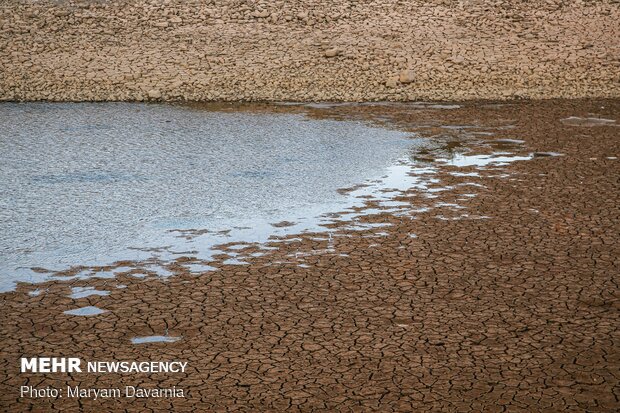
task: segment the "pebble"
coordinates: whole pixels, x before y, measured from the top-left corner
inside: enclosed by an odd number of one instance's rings
[[[414,74],[412,70],[404,70],[400,72],[399,79],[400,83],[404,84],[413,82],[415,79]]]
[[[162,96],[160,91],[156,89],[151,89],[153,90],[149,90],[148,93],[149,98],[155,99],[159,99]]]
[[[339,55],[340,53],[341,55],[341,50],[337,48],[333,48],[325,51],[325,56],[328,57],[334,57]]]

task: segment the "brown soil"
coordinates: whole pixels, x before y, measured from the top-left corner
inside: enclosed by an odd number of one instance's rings
[[[620,132],[615,125],[588,127],[560,123],[560,119],[574,116],[619,119],[620,101],[546,101],[499,105],[478,103],[451,110],[414,109],[403,106],[348,106],[311,110],[311,116],[354,117],[392,123],[444,142],[443,152],[460,143],[481,152],[494,150],[490,142],[476,143],[441,125],[517,126],[513,129],[493,129],[495,136],[476,136],[476,140],[509,138],[526,140],[521,152],[560,152],[563,156],[546,156],[480,171],[480,177],[450,175],[451,167],[441,167],[439,187],[452,186],[430,200],[414,190],[400,197],[416,208],[443,202],[467,206],[459,211],[444,205],[410,217],[383,214],[367,217],[371,222],[388,222],[394,225],[361,232],[341,230],[333,238],[333,252],[326,242],[301,235],[302,240],[286,243],[243,266],[216,264],[221,270],[197,276],[182,273],[168,279],[119,277],[115,280],[61,281],[36,286],[21,284],[16,291],[0,295],[0,406],[3,411],[304,411],[574,411],[611,412],[620,410],[620,268],[620,159]],[[186,375],[20,374],[18,360],[22,355],[80,357],[84,360],[178,360],[190,362]],[[18,397],[19,386],[28,384],[38,387],[76,385],[99,388],[132,385],[184,388],[187,397],[175,399],[35,399]],[[111,291],[110,295],[74,299],[67,297],[73,285],[99,286]],[[131,345],[131,337],[164,334],[183,337],[175,343]],[[109,311],[93,317],[69,316],[62,311],[91,304]],[[37,297],[28,295],[35,287],[46,291]],[[379,230],[388,235],[368,237]],[[422,156],[430,162],[435,153]]]
[[[576,1],[556,0],[386,0],[358,1],[295,0],[279,1],[255,0],[104,0],[0,0],[0,100],[105,101],[113,100],[214,101],[320,101],[435,100],[581,98],[620,98],[619,60],[620,50],[620,5],[617,0]]]

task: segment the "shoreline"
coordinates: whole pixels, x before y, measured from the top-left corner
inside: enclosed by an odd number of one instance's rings
[[[432,199],[413,189],[393,199],[408,203],[412,211],[432,205],[432,209],[405,216],[389,213],[367,215],[366,222],[392,224],[359,232],[338,228],[330,246],[329,240],[291,234],[291,240],[244,265],[225,265],[197,276],[181,270],[168,280],[155,277],[138,278],[125,274],[113,279],[58,281],[34,285],[20,284],[16,291],[1,294],[2,363],[6,366],[0,381],[0,405],[12,410],[75,408],[77,400],[17,399],[14,386],[22,385],[26,377],[46,385],[66,385],[77,377],[15,374],[19,355],[65,352],[64,356],[121,360],[146,360],[160,357],[188,360],[187,379],[136,375],[127,379],[163,388],[171,384],[186,390],[187,398],[169,399],[165,407],[150,399],[83,401],[85,407],[167,410],[279,410],[330,411],[346,409],[393,411],[485,411],[493,408],[615,411],[619,403],[613,392],[618,388],[618,336],[620,297],[617,292],[618,200],[617,160],[620,150],[617,125],[583,126],[563,123],[559,120],[592,114],[618,120],[619,100],[590,101],[522,102],[483,110],[473,104],[450,110],[413,109],[405,107],[342,106],[312,110],[309,115],[383,122],[430,137],[444,137],[447,143],[469,145],[465,132],[440,126],[459,125],[497,126],[500,120],[510,120],[515,129],[496,129],[493,136],[477,136],[483,144],[518,139],[525,141],[515,154],[540,153],[530,160],[481,169],[474,166],[437,165],[441,172]],[[78,376],[82,388],[116,388],[120,378],[114,375]],[[109,295],[72,298],[67,296],[75,285],[111,290]],[[107,312],[90,316],[70,316],[62,310],[86,305],[102,307]],[[129,342],[131,336],[157,336],[159,341],[136,345]],[[471,147],[473,155],[485,155],[498,149],[482,145]],[[435,163],[433,152],[422,154],[422,162]],[[34,288],[46,290],[35,297],[27,294]],[[244,249],[248,256],[257,249],[251,246]]]

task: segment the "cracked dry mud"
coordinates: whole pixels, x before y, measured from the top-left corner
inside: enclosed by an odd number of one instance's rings
[[[620,101],[551,101],[506,104],[468,104],[459,109],[437,110],[395,106],[343,106],[312,110],[310,116],[351,117],[394,123],[409,130],[483,153],[511,143],[501,138],[525,140],[513,153],[563,154],[486,168],[439,166],[436,199],[414,190],[398,197],[416,209],[437,205],[412,217],[385,213],[366,217],[367,221],[393,224],[364,231],[337,229],[332,238],[303,235],[260,256],[243,258],[249,265],[211,264],[220,268],[197,277],[170,265],[178,274],[167,279],[122,275],[113,280],[73,280],[34,285],[20,284],[15,292],[1,294],[1,344],[0,403],[3,411],[372,411],[574,411],[611,412],[620,410],[620,336],[619,243],[620,159],[620,128],[610,124],[591,126],[566,124],[559,121],[573,116],[618,119]],[[108,374],[19,374],[18,358],[24,355],[70,356],[90,360],[188,360],[187,374],[120,375]],[[33,399],[17,397],[20,384],[40,387],[74,385],[99,388],[132,385],[184,388],[186,399]],[[478,144],[463,139],[463,130],[440,128],[444,125],[478,125],[480,129],[509,124],[516,128],[493,129],[494,136],[477,135]],[[63,310],[94,305],[108,311],[88,318],[63,314]],[[132,344],[130,338],[166,334],[182,339],[172,342]],[[105,289],[111,294],[71,298],[71,286]],[[432,162],[432,153],[422,156],[420,162]],[[246,255],[258,249],[248,246]]]

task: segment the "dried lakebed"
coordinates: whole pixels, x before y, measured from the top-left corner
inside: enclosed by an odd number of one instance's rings
[[[305,133],[306,143],[287,143],[305,154],[319,131],[328,129],[346,142],[342,148],[330,140],[334,157],[324,163],[311,156],[312,166],[341,162],[324,177],[308,166],[298,179],[327,186],[287,201],[270,209],[256,208],[258,229],[226,228],[232,221],[196,220],[196,214],[174,219],[160,214],[146,240],[164,243],[137,245],[136,256],[113,263],[116,251],[100,257],[66,254],[68,269],[58,273],[35,273],[30,284],[21,274],[10,279],[9,291],[1,294],[3,376],[0,380],[0,405],[9,411],[79,409],[181,411],[353,411],[493,411],[497,410],[618,411],[620,296],[618,292],[619,173],[619,102],[607,100],[479,104],[251,105],[138,106],[142,113],[159,118],[161,113],[198,119],[228,117],[259,140],[263,134],[248,119],[265,130],[291,122],[291,131]],[[136,360],[176,359],[188,362],[186,374],[173,377],[159,374],[46,376],[16,373],[22,354],[56,354],[87,359]],[[19,398],[15,391],[26,382],[59,387],[74,386],[77,379],[84,388],[111,388],[130,385],[153,388],[183,388],[184,398],[79,400]],[[111,106],[118,116],[134,116],[131,105],[96,105],[87,117],[99,128],[112,122],[104,109]],[[85,174],[62,171],[44,185],[79,186]],[[8,106],[13,111],[64,110],[68,119],[80,112],[68,105]],[[164,117],[133,126],[155,136],[175,120]],[[188,151],[169,159],[183,166],[190,155],[207,156],[188,142]],[[194,186],[164,195],[183,209],[184,191]],[[4,250],[8,264],[21,266],[19,254]],[[262,198],[253,204],[229,207],[235,211],[262,205]],[[87,160],[101,169],[106,156]],[[238,191],[246,203],[257,193]],[[234,193],[221,195],[226,202],[237,199]],[[20,151],[9,152],[5,159],[15,159]],[[98,184],[91,182],[83,187],[95,191]],[[84,157],[77,157],[74,165],[84,165]],[[35,255],[43,261],[55,253]],[[131,160],[122,158],[116,165],[124,166]],[[212,234],[215,221],[224,225]],[[46,122],[57,123],[58,113]]]

